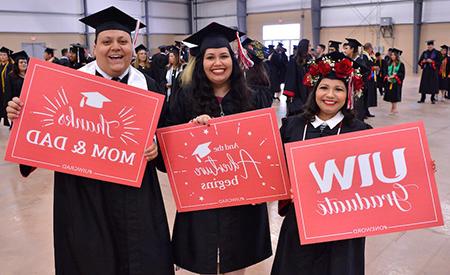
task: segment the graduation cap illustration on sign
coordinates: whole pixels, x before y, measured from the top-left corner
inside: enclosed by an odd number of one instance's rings
[[[82,92],[83,97],[80,103],[80,107],[84,107],[84,105],[90,106],[91,107],[100,109],[103,108],[103,103],[107,102],[111,102],[112,101],[101,94],[102,93],[96,92]]]
[[[195,156],[198,162],[201,163],[201,158],[203,158],[210,154],[211,152],[210,148],[209,150],[209,144],[210,146],[211,142],[206,142],[208,143],[199,144],[192,154],[192,156]]]

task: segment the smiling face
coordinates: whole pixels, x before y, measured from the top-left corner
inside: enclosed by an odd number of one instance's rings
[[[24,73],[26,71],[27,67],[27,60],[25,59],[20,59],[19,58],[18,63],[19,72],[23,72]]]
[[[107,30],[99,33],[94,47],[94,51],[97,63],[100,68],[111,77],[117,77],[124,73],[125,71],[130,65],[132,58],[132,54],[133,50],[130,36],[127,32],[119,30]]]
[[[337,114],[340,109],[344,106],[346,100],[347,94],[347,90],[346,86],[344,82],[340,80],[324,78],[320,82],[317,87],[315,100],[320,110],[318,115],[321,119],[326,120],[331,118]]]
[[[138,51],[137,55],[138,61],[143,63],[144,62],[148,59],[147,52],[145,50],[141,50],[139,51]]]
[[[228,48],[224,47],[223,48],[213,49],[206,49],[203,60],[203,65],[205,74],[209,81],[214,85],[221,85],[229,81],[232,71],[233,67],[232,63],[232,59]]]

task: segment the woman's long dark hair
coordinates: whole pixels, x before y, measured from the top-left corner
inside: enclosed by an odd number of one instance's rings
[[[321,77],[317,82],[313,90],[309,95],[306,102],[303,107],[303,111],[302,116],[306,124],[315,120],[315,116],[319,114],[320,110],[319,106],[317,105],[316,98],[316,92],[319,85],[323,78]],[[346,98],[344,105],[340,110],[344,116],[343,123],[350,126],[355,118],[355,114],[353,110],[347,109],[347,104],[348,98]],[[331,75],[331,76],[326,78],[332,79],[336,79],[342,81],[345,85],[347,90],[347,84],[344,79],[341,79]],[[346,94],[348,94],[347,92],[346,90]]]
[[[270,87],[270,82],[267,70],[266,70],[264,62],[261,62],[257,63],[246,72],[246,79],[249,86],[253,86],[253,85],[257,86],[261,86]]]
[[[18,61],[13,63],[15,64],[12,65],[12,69],[10,73],[12,75],[16,77],[20,77],[20,71],[18,65],[18,64],[20,60],[24,60],[28,61],[28,59],[20,58],[16,60]]]
[[[203,51],[196,59],[195,69],[194,69],[191,87],[193,96],[190,100],[189,104],[192,109],[193,115],[197,116],[203,114],[207,114],[214,117],[220,116],[220,108],[217,100],[214,94],[213,88],[204,71],[203,62],[205,53]],[[233,69],[230,78],[230,82],[231,88],[227,96],[231,96],[233,110],[228,110],[234,113],[248,111],[252,109],[250,94],[250,92],[245,81],[244,75],[230,47],[227,47],[231,56]]]
[[[309,46],[310,42],[308,39],[303,39],[299,42],[295,58],[296,61],[299,66],[304,65],[304,64],[307,60],[309,50]]]

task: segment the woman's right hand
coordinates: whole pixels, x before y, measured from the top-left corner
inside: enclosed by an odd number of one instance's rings
[[[197,116],[197,117],[190,121],[193,123],[199,125],[209,125],[209,120],[212,118],[208,115],[204,114],[204,115]]]
[[[19,118],[21,110],[23,106],[23,102],[18,97],[14,97],[11,101],[8,102],[8,105],[6,109],[8,119],[13,120]]]

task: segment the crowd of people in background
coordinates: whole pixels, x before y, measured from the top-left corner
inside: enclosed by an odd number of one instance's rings
[[[379,52],[375,52],[371,43],[362,44],[355,39],[346,38],[347,42],[329,41],[327,46],[319,43],[314,49],[308,39],[303,39],[293,47],[293,54],[288,56],[283,44],[265,46],[260,42],[247,37],[241,42],[254,66],[246,69],[246,78],[251,89],[255,93],[264,93],[259,99],[264,100],[264,106],[271,106],[272,100],[280,101],[280,95],[284,94],[287,98],[287,111],[286,116],[294,115],[302,112],[306,100],[313,87],[306,85],[304,78],[309,66],[327,54],[334,52],[342,52],[350,59],[358,63],[363,73],[364,91],[356,101],[357,117],[361,120],[374,116],[368,109],[377,106],[377,90],[384,100],[391,103],[390,114],[394,115],[398,113],[398,103],[401,102],[403,81],[405,77],[405,65],[401,60],[402,50],[390,47],[384,56]],[[135,53],[132,65],[143,73],[155,80],[159,92],[164,92],[169,103],[174,92],[181,87],[182,72],[188,64],[190,58],[195,58],[195,48],[190,49],[184,42],[175,41],[173,45],[162,45],[158,47],[159,52],[151,56],[148,48],[141,44],[135,48]],[[447,45],[441,45],[441,51],[434,49],[434,41],[427,41],[427,50],[423,52],[419,59],[419,66],[423,69],[419,91],[421,95],[419,103],[424,103],[427,94],[431,94],[431,104],[449,99],[450,65]],[[1,101],[4,107],[11,98],[20,94],[27,66],[28,56],[26,52],[22,51],[16,53],[3,46],[0,51],[2,94]],[[56,49],[50,48],[45,49],[43,55],[44,60],[74,69],[78,69],[96,59],[89,54],[85,46],[75,43],[61,50],[61,57],[57,58],[55,54]],[[0,116],[5,126],[10,126],[3,107]]]

